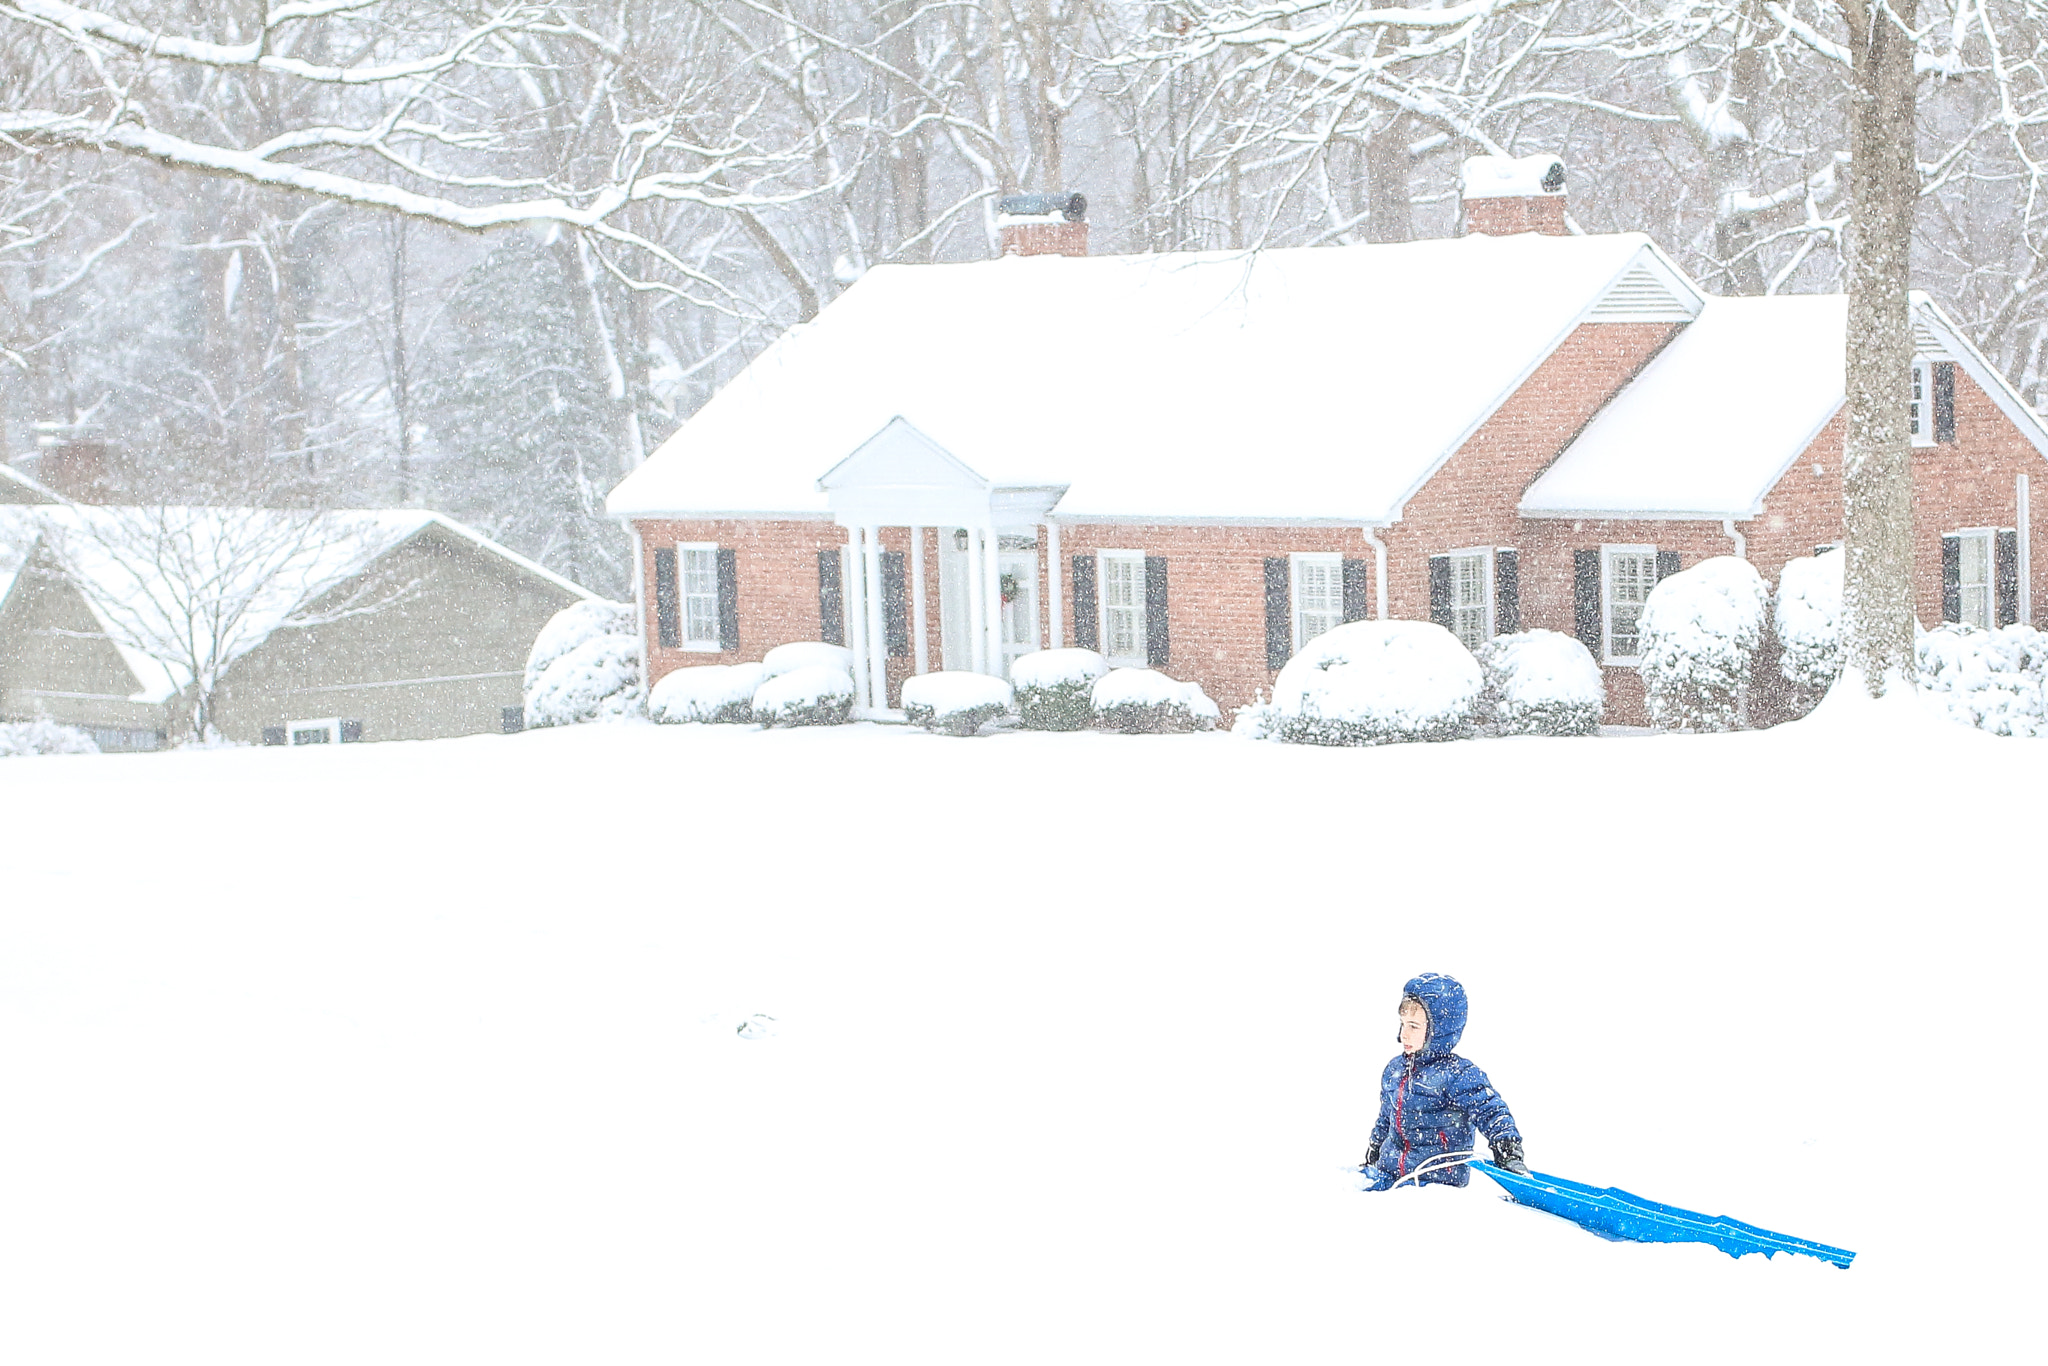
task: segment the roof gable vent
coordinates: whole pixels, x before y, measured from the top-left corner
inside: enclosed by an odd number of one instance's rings
[[[1913,322],[1914,353],[1917,357],[1937,359],[1953,359],[1949,348],[1925,317],[1916,310]]]
[[[1639,261],[1614,282],[1586,313],[1586,321],[1604,322],[1689,321],[1697,314],[1697,304],[1685,297],[1656,271]]]

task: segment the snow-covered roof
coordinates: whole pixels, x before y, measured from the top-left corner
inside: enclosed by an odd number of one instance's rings
[[[40,537],[65,567],[85,580],[82,596],[139,685],[132,701],[160,705],[190,685],[190,672],[140,646],[180,634],[180,602],[189,599],[201,565],[212,570],[227,602],[247,596],[247,606],[235,620],[219,661],[223,667],[259,646],[309,599],[341,584],[430,528],[438,528],[584,600],[596,595],[442,514],[416,508],[329,512],[315,535],[296,539],[290,525],[312,514],[270,509],[199,507],[114,507],[68,505],[0,508],[0,577],[7,577],[5,546],[11,542],[27,550]],[[152,563],[151,542],[159,536],[177,547],[167,557],[186,568],[162,570]]]
[[[1699,315],[1628,386],[1602,409],[1560,457],[1526,490],[1519,507],[1525,517],[1754,518],[1768,493],[1845,403],[1844,368],[1847,297],[1839,295],[1711,298]],[[2038,447],[2048,454],[2048,431],[1924,295],[1914,295],[1916,351],[1956,359]]]
[[[4,463],[0,463],[0,503],[52,504],[60,501],[54,493],[34,478]]]
[[[1383,524],[1624,276],[1649,269],[1689,313],[1697,294],[1642,234],[1472,237],[1399,244],[1093,258],[1031,257],[952,265],[875,267],[811,323],[787,331],[610,494],[612,515],[827,516],[821,477],[899,417],[993,488],[1065,488],[1055,510],[1063,518]]]

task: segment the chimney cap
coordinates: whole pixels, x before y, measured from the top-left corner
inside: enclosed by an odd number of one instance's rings
[[[1462,171],[1462,197],[1467,200],[1493,198],[1562,197],[1565,192],[1566,175],[1563,161],[1550,153],[1522,157],[1476,156],[1465,160]]]
[[[1063,192],[1053,193],[1028,193],[1003,196],[997,206],[999,216],[1004,219],[1033,219],[1041,221],[1062,220],[1076,223],[1085,219],[1086,199],[1080,192]]]

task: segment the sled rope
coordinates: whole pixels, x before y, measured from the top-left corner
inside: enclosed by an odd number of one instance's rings
[[[1467,1162],[1476,1156],[1476,1150],[1466,1150],[1440,1154],[1421,1163],[1414,1170],[1393,1183],[1388,1189],[1392,1190],[1407,1182],[1416,1181],[1425,1174]]]

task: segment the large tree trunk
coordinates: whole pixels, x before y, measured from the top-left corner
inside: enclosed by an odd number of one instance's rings
[[[1911,579],[1913,526],[1907,404],[1910,384],[1909,255],[1920,181],[1915,154],[1914,46],[1910,32],[1917,0],[1841,0],[1850,30],[1854,78],[1850,133],[1852,200],[1846,366],[1847,426],[1843,475],[1847,558],[1844,597],[1844,666],[1876,697],[1895,685],[1912,687],[1914,655]]]

